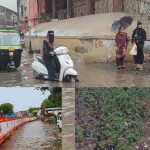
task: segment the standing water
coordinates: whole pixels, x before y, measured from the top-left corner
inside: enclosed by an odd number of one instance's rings
[[[58,131],[55,125],[54,124],[44,123],[44,124],[40,121],[35,121],[27,124],[15,131],[13,135],[0,146],[0,149],[3,150],[62,150],[61,145],[61,139],[58,138]]]
[[[41,86],[62,87],[68,88],[77,86],[84,87],[119,87],[132,86],[130,87],[137,86],[149,86],[150,84],[150,67],[149,63],[144,64],[144,70],[142,71],[133,70],[133,66],[134,66],[133,62],[125,64],[126,65],[126,69],[122,70],[118,70],[115,63],[110,62],[102,63],[91,63],[87,64],[82,62],[83,61],[79,61],[80,58],[75,58],[73,59],[75,71],[76,69],[79,75],[79,83],[75,83],[59,82],[50,82],[46,80],[38,79],[36,79],[33,75],[32,67],[31,67],[33,60],[33,55],[29,55],[27,50],[24,50],[22,57],[21,67],[20,67],[19,71],[15,72],[0,72],[0,86],[12,87],[13,86],[23,86],[27,87],[36,86],[42,87]]]

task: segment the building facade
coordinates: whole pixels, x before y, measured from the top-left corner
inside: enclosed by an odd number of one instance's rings
[[[27,19],[28,15],[27,7],[28,9],[27,4],[27,0],[17,0],[17,5],[18,19],[18,25],[20,30],[22,31],[26,31],[27,29],[27,23],[28,17]]]
[[[26,19],[28,23],[30,22],[31,27],[33,27],[42,22],[47,22],[52,20],[53,19],[60,19],[58,20],[70,18],[77,17],[94,14],[104,13],[123,12],[127,13],[131,15],[142,15],[147,17],[147,19],[150,19],[150,0],[18,0],[21,1],[26,1],[27,9],[27,15]]]
[[[1,6],[0,7],[0,25],[1,27],[6,26],[16,26],[17,24],[17,12],[15,12],[5,7]]]

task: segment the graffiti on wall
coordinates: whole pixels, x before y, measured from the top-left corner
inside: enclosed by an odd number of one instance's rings
[[[97,48],[104,47],[103,41],[101,40],[96,40],[94,46],[95,44],[95,48]]]

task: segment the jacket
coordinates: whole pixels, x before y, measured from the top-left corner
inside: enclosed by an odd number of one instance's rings
[[[49,43],[45,40],[43,42],[43,59],[47,57],[51,57],[50,51],[51,52],[55,51],[54,50],[52,43],[50,47]]]
[[[142,28],[137,28],[133,31],[132,36],[132,42],[134,42],[138,45],[144,45],[144,41],[146,40],[146,33],[144,29]]]

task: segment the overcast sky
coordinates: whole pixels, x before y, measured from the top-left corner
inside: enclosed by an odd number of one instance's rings
[[[28,108],[33,107],[40,107],[41,105],[41,104],[45,98],[47,98],[50,93],[48,90],[44,95],[40,90],[35,90],[35,88],[29,88],[31,87],[25,88],[20,88],[22,87],[16,88],[5,88],[1,87],[0,90],[0,104],[6,103],[10,103],[14,105],[14,111],[21,111],[28,110]]]
[[[16,12],[17,12],[17,0],[0,0],[0,5],[3,6],[4,6]]]

